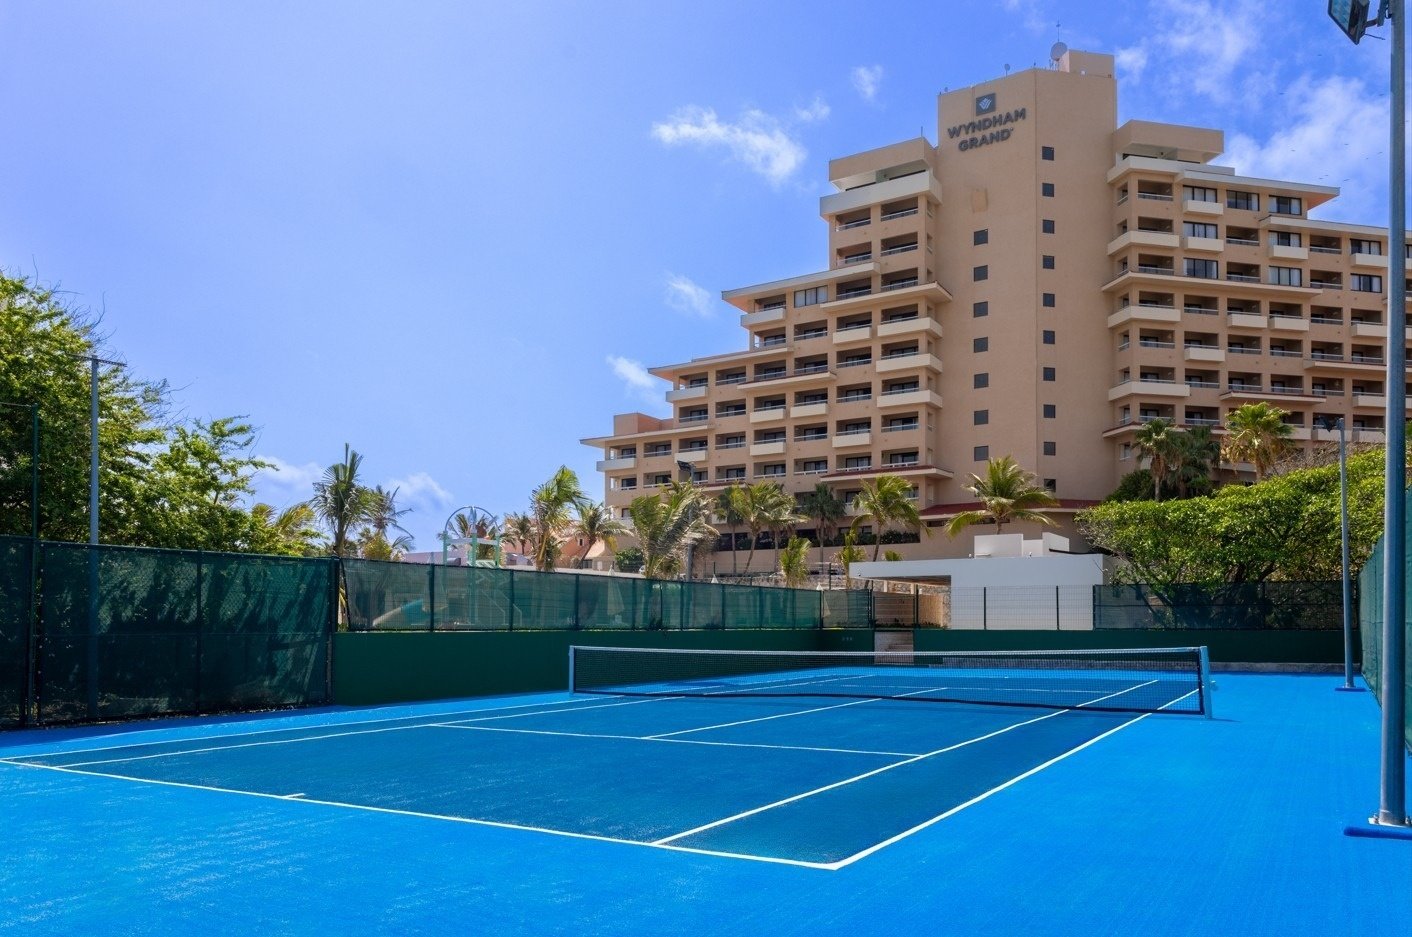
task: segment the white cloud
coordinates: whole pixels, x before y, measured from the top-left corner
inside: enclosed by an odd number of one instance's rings
[[[794,111],[796,120],[805,123],[810,123],[825,120],[831,115],[831,109],[827,102],[820,96],[816,96],[811,104],[805,108],[796,107]]]
[[[711,296],[709,292],[686,276],[675,274],[669,274],[666,280],[666,292],[665,299],[668,305],[679,311],[693,314],[705,318],[711,316]]]
[[[870,66],[856,66],[851,71],[851,78],[854,88],[864,100],[870,103],[875,100],[883,75],[883,68],[880,64]]]
[[[1185,98],[1195,93],[1214,101],[1227,102],[1259,94],[1273,84],[1273,72],[1280,64],[1280,57],[1269,55],[1270,36],[1262,26],[1269,18],[1269,6],[1261,0],[1158,0],[1150,11],[1151,27],[1144,41],[1118,51],[1118,65],[1126,78],[1137,81],[1151,59],[1161,61],[1168,93]]]
[[[1301,79],[1285,89],[1286,110],[1279,129],[1262,141],[1240,133],[1230,136],[1222,162],[1232,165],[1240,174],[1340,186],[1344,192],[1335,204],[1342,216],[1362,219],[1381,216],[1386,210],[1373,203],[1386,186],[1385,134],[1361,132],[1366,128],[1385,128],[1388,124],[1387,105],[1360,80],[1333,75],[1322,79]]]
[[[1042,10],[1040,0],[1003,0],[1003,7],[1006,12],[1012,14],[1020,14],[1023,25],[1029,32],[1037,34],[1047,31],[1052,25],[1047,14]]]
[[[609,354],[606,359],[615,374],[625,385],[630,392],[642,399],[657,404],[662,404],[662,392],[659,380],[651,375],[641,363],[632,359]]]
[[[322,476],[325,467],[313,462],[295,464],[273,455],[261,454],[255,457],[269,464],[267,468],[260,469],[251,476],[257,498],[281,508],[290,504],[307,500],[312,496],[314,483]]]
[[[1142,46],[1136,46],[1127,48],[1118,49],[1115,55],[1115,63],[1117,72],[1122,79],[1135,83],[1141,80],[1142,74],[1147,65],[1149,56],[1148,50]]]
[[[722,121],[713,109],[689,106],[679,110],[667,121],[653,124],[651,132],[653,137],[666,146],[692,145],[705,149],[723,148],[734,159],[778,186],[788,180],[803,163],[807,153],[803,146],[791,136],[776,118],[760,110],[748,110],[736,122]]]
[[[413,511],[443,511],[450,507],[453,496],[428,473],[423,471],[413,473],[405,477],[391,479],[384,483],[385,489],[397,491],[397,500],[400,507],[409,508]]]

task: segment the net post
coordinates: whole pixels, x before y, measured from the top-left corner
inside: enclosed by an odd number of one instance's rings
[[[1200,672],[1199,676],[1201,700],[1201,707],[1205,718],[1209,719],[1213,718],[1212,682],[1210,669],[1209,646],[1198,647]]]
[[[576,647],[570,644],[568,651],[568,694],[575,694],[575,675]]]

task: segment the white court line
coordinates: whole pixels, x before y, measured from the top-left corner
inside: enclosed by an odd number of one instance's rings
[[[1023,780],[1147,717],[1153,713],[1143,713],[1099,735],[964,802],[943,813],[842,860],[827,865],[829,869],[836,870],[856,862],[958,813]],[[1158,708],[1165,709],[1201,691],[1193,690]]]
[[[1062,715],[1072,710],[1058,710],[1058,711],[1010,725],[995,731],[879,768],[836,782],[727,817],[654,841],[654,845],[665,845],[677,840],[825,792],[907,765],[993,738],[1018,728]],[[1147,683],[1127,688],[1119,692],[1128,692],[1158,681],[1154,680]],[[1097,703],[1119,694],[1115,693],[1089,701],[1088,704]]]
[[[866,698],[848,702],[748,719],[719,724],[681,730],[644,737],[650,739],[670,739],[675,736],[685,734],[772,720],[876,702],[884,701],[877,698]],[[915,692],[910,694],[901,694],[901,696],[917,695]],[[925,690],[916,692],[929,692],[931,688]]]
[[[540,833],[570,838],[649,848],[656,848],[683,853],[770,863],[825,870],[830,869],[828,864],[783,858],[679,846],[665,845],[601,835],[567,831],[512,823],[308,798],[170,781],[140,778],[102,772],[77,770],[66,767],[14,762],[12,766],[177,788],[239,795],[285,802],[309,804],[378,813],[447,821],[472,825]]]
[[[655,742],[745,748],[787,750],[900,757],[910,757],[918,753],[847,749],[839,748],[754,743],[744,743],[642,736],[567,732],[560,731],[520,729],[451,723],[433,724],[429,727],[564,737]]]
[[[26,755],[15,755],[0,759],[7,762],[17,758],[51,757],[62,754],[84,754],[150,745],[173,744],[222,738],[236,738],[281,732],[306,731],[321,728],[330,728],[404,721],[410,719],[442,719],[446,717],[481,712],[488,712],[544,706],[560,706],[590,702],[586,699],[572,698],[567,700],[531,703],[448,711],[396,717],[391,716],[374,719],[345,721],[313,726],[294,726],[256,730],[245,732],[220,733],[146,742],[134,741],[126,744],[88,748],[81,748]],[[101,736],[89,736],[94,740],[124,738],[155,732],[168,732],[180,727],[174,723],[160,728],[136,730],[131,733],[113,733]],[[306,714],[290,711],[288,717],[301,717]]]
[[[161,758],[249,748],[310,742],[351,736],[412,730],[434,726],[434,722],[418,724],[312,735],[294,738],[211,746],[162,752],[119,758],[112,758],[70,763],[64,766],[75,768],[106,764],[123,763]],[[579,707],[579,709],[592,709],[657,702],[661,697],[643,700]],[[486,721],[542,714],[535,712],[503,716],[486,717],[482,720],[462,720],[463,722]],[[22,765],[33,763],[9,759],[0,759],[0,762]],[[563,711],[561,710],[546,710],[551,714]],[[85,754],[83,752],[57,754]],[[33,758],[50,756],[26,756]]]

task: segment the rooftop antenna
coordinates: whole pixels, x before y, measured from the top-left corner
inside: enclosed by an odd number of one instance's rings
[[[1004,66],[1004,69],[1007,76],[1010,73],[1011,67],[1007,62]]]

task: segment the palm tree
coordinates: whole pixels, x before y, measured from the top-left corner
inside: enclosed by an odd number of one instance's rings
[[[876,562],[880,553],[883,533],[889,524],[895,523],[912,530],[924,530],[919,513],[911,497],[911,484],[902,477],[894,475],[881,475],[870,481],[865,481],[861,491],[855,498],[852,506],[855,514],[851,527],[855,532],[864,521],[872,520],[876,525],[876,535],[872,560]]]
[[[602,541],[610,551],[616,551],[616,538],[628,532],[628,527],[613,516],[612,510],[600,502],[585,501],[576,504],[577,517],[572,528],[572,535],[584,538],[585,546],[579,565],[584,568],[588,561],[588,555],[598,542]]]
[[[1226,425],[1227,433],[1221,451],[1222,458],[1230,462],[1248,462],[1252,464],[1257,482],[1261,480],[1288,447],[1292,429],[1283,419],[1288,412],[1266,402],[1244,404],[1227,414]]]
[[[690,483],[672,483],[664,494],[641,495],[629,504],[628,513],[644,559],[643,574],[650,579],[668,578],[681,568],[683,556],[688,548],[717,533],[705,520],[711,504],[698,487]]]
[[[846,504],[826,483],[818,483],[812,491],[806,493],[798,499],[799,506],[801,513],[816,522],[816,535],[818,539],[820,566],[824,563],[823,550],[824,544],[836,530],[839,521],[846,517]]]
[[[371,521],[377,506],[373,490],[362,485],[358,478],[363,457],[346,444],[344,460],[328,467],[314,487],[314,494],[308,503],[317,519],[329,531],[329,552],[335,556],[346,556],[350,551],[351,535],[358,526]]]
[[[852,589],[851,574],[851,564],[865,560],[866,554],[862,547],[856,545],[856,531],[851,529],[845,534],[843,547],[835,554],[834,559],[843,567],[845,580],[845,590]]]
[[[499,519],[493,514],[473,508],[468,511],[460,511],[452,517],[452,524],[458,539],[473,539],[487,542],[475,544],[475,555],[467,557],[472,564],[481,559],[494,559],[494,541],[503,537]]]
[[[583,501],[585,497],[575,473],[565,466],[561,466],[545,483],[534,489],[531,498],[531,514],[534,520],[536,533],[535,554],[535,565],[540,571],[553,572],[559,548],[558,536],[567,529],[571,521],[570,508]]]
[[[775,557],[775,566],[778,566],[783,533],[804,519],[798,511],[794,496],[777,484],[761,483],[763,489],[756,497],[755,501],[760,520],[771,533]]]
[[[799,587],[807,581],[809,573],[807,553],[810,543],[807,539],[792,536],[779,557],[779,570],[783,577],[786,585],[790,587]]]
[[[518,513],[512,512],[506,514],[502,526],[503,536],[517,545],[519,554],[529,555],[536,541],[536,536],[534,520],[526,513]]]
[[[984,479],[974,474],[970,475],[971,483],[965,487],[983,504],[982,508],[958,513],[947,526],[948,535],[954,537],[970,525],[991,521],[995,523],[998,534],[1009,521],[1031,521],[1050,526],[1055,526],[1054,520],[1037,509],[1057,505],[1058,501],[1046,490],[1034,484],[1035,476],[1021,468],[1010,455],[1001,458],[988,460]]]
[[[759,535],[766,527],[768,503],[772,493],[778,486],[763,481],[749,486],[741,486],[737,489],[738,493],[734,496],[741,521],[750,532],[750,545],[747,560],[747,574],[750,570]]]
[[[731,529],[732,574],[738,573],[735,528],[744,523],[747,497],[743,486],[731,483],[718,497],[714,510]]]
[[[1210,489],[1210,473],[1220,456],[1219,444],[1208,426],[1199,426],[1178,435],[1180,460],[1176,470],[1177,483],[1179,496],[1185,498],[1195,488],[1199,493]]]
[[[252,506],[250,513],[259,531],[259,545],[257,549],[272,550],[285,554],[314,556],[319,550],[321,536],[317,527],[317,519],[313,510],[308,504],[300,502],[277,513],[273,506],[265,503],[257,503]]]
[[[1160,488],[1172,473],[1173,463],[1179,456],[1178,430],[1166,419],[1156,418],[1142,425],[1134,436],[1134,446],[1147,457],[1153,481],[1153,501],[1160,501]]]

